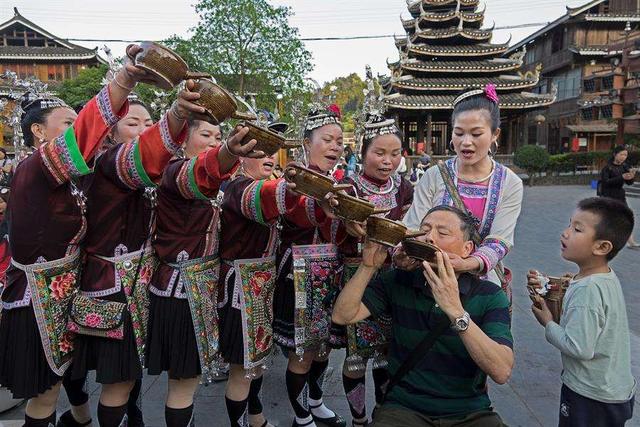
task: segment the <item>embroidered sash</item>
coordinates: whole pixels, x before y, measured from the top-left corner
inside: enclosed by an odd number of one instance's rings
[[[387,365],[385,354],[389,341],[391,330],[391,320],[387,318],[378,317],[380,318],[369,318],[347,326],[347,369],[350,371],[362,371],[366,369],[366,363],[368,359],[373,359],[373,368],[385,367]],[[344,260],[344,272],[342,284],[346,284],[355,273],[361,261],[359,258],[348,258]]]
[[[69,311],[69,303],[77,291],[76,282],[79,276],[80,266],[80,250],[62,259],[25,265],[12,260],[12,264],[25,273],[31,295],[31,299],[42,345],[49,366],[56,375],[63,376],[66,370],[71,363],[71,355],[73,347],[73,333],[66,330]]]
[[[149,312],[149,300],[148,289],[151,278],[158,263],[151,245],[147,245],[143,254],[142,249],[137,251],[112,257],[97,256],[114,264],[116,287],[122,289],[126,297],[128,309],[130,313],[136,346],[141,365],[144,366],[144,360],[147,331]],[[136,287],[133,286],[139,262],[141,264]],[[132,287],[135,293],[131,295]]]
[[[332,301],[328,301],[334,293],[340,283],[341,269],[337,247],[332,244],[320,244],[316,245],[292,245],[295,300],[294,325],[294,341],[297,355],[303,355],[304,350],[322,348],[329,339],[330,335],[331,315],[330,305]]]
[[[199,356],[202,373],[203,384],[211,383],[217,368],[217,356],[219,348],[219,321],[217,307],[218,280],[220,269],[220,261],[215,255],[191,260],[179,262],[180,277],[183,283],[190,309]]]
[[[276,280],[276,261],[274,256],[264,258],[234,260],[235,280],[234,293],[231,306],[240,310],[242,319],[244,354],[244,369],[249,370],[263,366],[272,352],[273,344],[273,300]]]

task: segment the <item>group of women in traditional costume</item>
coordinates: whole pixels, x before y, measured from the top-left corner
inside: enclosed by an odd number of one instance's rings
[[[331,323],[332,303],[359,263],[365,225],[338,219],[333,212],[334,199],[318,201],[295,192],[295,186],[286,180],[295,172],[271,180],[277,159],[254,150],[255,142],[241,144],[249,129],[238,126],[223,144],[219,127],[203,121],[189,120],[190,114],[203,112],[189,81],[170,110],[154,125],[144,104],[128,98],[136,83],[146,79],[146,72],[129,63],[77,114],[57,98],[24,96],[22,121],[25,143],[37,149],[15,169],[8,212],[12,263],[2,297],[3,309],[0,321],[0,383],[17,397],[30,399],[25,412],[25,426],[56,425],[56,402],[63,382],[73,408],[59,418],[57,426],[89,425],[91,417],[82,385],[91,370],[102,387],[97,413],[100,426],[144,425],[136,405],[143,369],[152,375],[168,374],[165,422],[170,427],[193,426],[193,398],[199,382],[208,382],[224,362],[231,365],[224,399],[231,426],[267,427],[260,396],[265,366],[277,345],[289,360],[284,379],[294,415],[293,426],[344,426],[347,422],[323,403],[323,384],[331,348],[347,348],[342,379],[354,426],[368,426],[365,379],[366,364],[371,360],[377,404],[383,402],[389,319],[372,319],[344,328]],[[402,156],[402,137],[394,120],[372,111],[362,127],[362,173],[344,178],[348,193],[373,203],[383,217],[401,221],[414,200],[413,186],[395,173]],[[503,187],[517,186],[505,168],[490,160],[490,175],[477,181],[463,158],[447,163],[472,213],[483,219],[481,231],[484,240],[470,261],[459,260],[460,267],[488,275],[510,248],[520,194],[502,198]],[[303,149],[307,168],[328,176],[345,152],[339,110],[335,107],[314,106],[304,121]],[[434,189],[420,187],[407,220],[412,227],[435,195],[452,204],[442,186]],[[401,250],[393,256],[398,264],[409,263]],[[273,131],[284,132],[282,124],[271,124]],[[458,151],[465,149],[464,141],[453,146]],[[134,57],[138,47],[132,46],[127,54]]]

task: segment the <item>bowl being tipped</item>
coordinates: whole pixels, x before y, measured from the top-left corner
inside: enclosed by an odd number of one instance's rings
[[[295,171],[295,175],[291,177],[285,172],[285,179],[296,184],[295,192],[312,198],[321,202],[329,192],[336,192],[341,189],[350,188],[350,185],[335,184],[332,178],[307,168],[300,165],[293,164],[288,166],[287,170],[292,169]]]
[[[258,142],[254,148],[255,151],[263,151],[266,156],[271,156],[280,150],[280,149],[285,147],[285,137],[281,134],[260,126],[251,122],[245,122],[244,126],[249,128],[249,132],[242,141],[243,145],[248,143],[250,140],[254,139]]]
[[[371,216],[367,218],[367,236],[373,241],[387,246],[394,247],[404,239],[410,237],[414,237],[425,234],[424,232],[408,230],[406,226],[400,222],[381,217]]]
[[[346,220],[361,222],[366,221],[368,217],[375,213],[376,209],[374,204],[367,201],[347,194],[343,192],[336,193],[336,198],[339,204],[335,209],[336,216]]]
[[[415,239],[405,239],[402,243],[403,247],[405,251],[409,257],[424,261],[435,263],[436,261],[436,255],[440,250],[437,246],[429,243],[420,241]]]

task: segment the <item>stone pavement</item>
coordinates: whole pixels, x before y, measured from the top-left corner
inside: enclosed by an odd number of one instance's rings
[[[513,333],[515,340],[516,363],[511,380],[507,385],[499,386],[493,383],[488,386],[496,409],[510,426],[557,426],[561,363],[558,351],[545,341],[543,331],[530,312],[530,302],[524,287],[526,271],[531,267],[556,275],[571,270],[571,266],[559,257],[559,234],[566,225],[577,201],[593,195],[594,191],[586,187],[569,186],[565,187],[540,187],[526,188],[522,214],[518,224],[516,239],[516,248],[508,258],[507,263],[514,273]],[[624,249],[614,261],[613,266],[621,280],[625,293],[632,336],[632,355],[640,354],[640,293],[636,293],[638,289],[640,251]],[[265,376],[263,395],[265,413],[273,424],[280,426],[291,426],[292,415],[284,383],[285,360],[281,355],[274,358]],[[224,401],[224,382],[199,388],[196,398],[195,413],[197,426],[228,426]],[[166,377],[147,377],[143,384],[143,410],[147,426],[164,426],[164,395],[166,391]],[[344,356],[342,352],[334,352],[325,385],[325,400],[330,407],[348,418],[349,413],[341,383],[340,364]],[[4,420],[17,420],[22,418],[24,405],[0,415],[0,427]],[[90,381],[88,385],[94,412],[97,405],[99,386]],[[636,213],[636,221],[640,222],[640,199],[630,199],[629,203]],[[640,360],[633,356],[633,374],[640,379]],[[59,406],[59,415],[69,407],[63,392]],[[640,416],[636,416],[628,425],[640,426]],[[5,421],[5,426],[18,426],[22,423]],[[368,401],[371,409],[372,391],[369,387]],[[640,239],[640,226],[635,234]]]

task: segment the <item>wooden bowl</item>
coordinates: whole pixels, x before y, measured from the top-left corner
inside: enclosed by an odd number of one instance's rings
[[[255,115],[237,111],[238,105],[233,95],[223,87],[206,78],[202,78],[195,81],[195,85],[192,91],[200,93],[200,98],[195,103],[205,108],[205,114],[193,114],[193,118],[207,121],[215,125],[219,124],[230,118],[246,120],[256,120]]]
[[[254,139],[258,142],[254,148],[255,151],[263,151],[266,156],[271,156],[286,146],[286,140],[284,136],[267,128],[262,127],[250,122],[245,122],[244,126],[249,128],[249,131],[241,143],[246,145],[250,140]]]
[[[361,222],[366,221],[368,217],[376,211],[374,204],[367,201],[347,194],[343,192],[336,193],[336,198],[339,204],[335,209],[336,216],[346,220]]]
[[[313,198],[321,202],[329,192],[336,192],[343,189],[352,187],[349,185],[345,185],[335,184],[332,178],[299,165],[289,165],[286,170],[292,169],[296,172],[293,177],[289,177],[285,170],[285,179],[296,184],[295,192]]]
[[[426,234],[424,232],[418,231],[409,231],[406,226],[400,222],[381,217],[371,216],[367,220],[367,235],[370,240],[387,246],[394,247],[399,243],[406,238],[415,237]]]
[[[419,260],[424,261],[435,263],[436,261],[436,255],[440,250],[438,247],[432,244],[413,239],[405,239],[402,243],[404,249],[408,256]]]
[[[187,64],[177,53],[166,47],[157,43],[147,41],[140,44],[142,50],[133,57],[130,58],[135,66],[144,70],[153,77],[150,81],[145,81],[164,90],[170,90],[177,86],[181,81],[192,78],[210,77],[205,73],[190,72]]]

